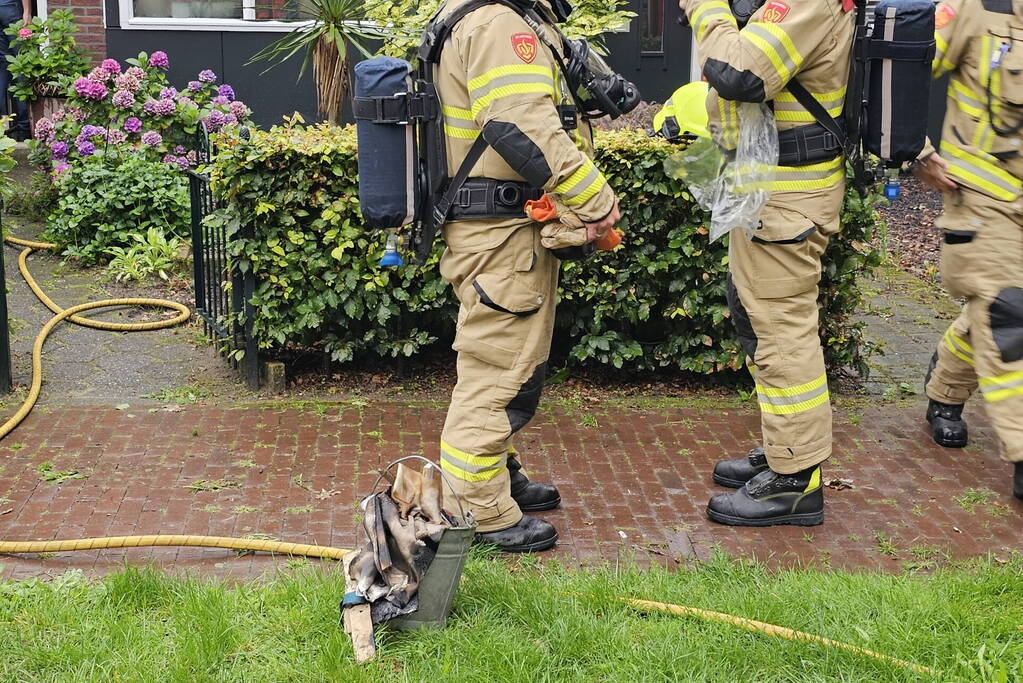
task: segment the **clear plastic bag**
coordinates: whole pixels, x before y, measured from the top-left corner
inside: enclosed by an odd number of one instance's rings
[[[663,163],[668,176],[684,181],[699,206],[711,212],[710,240],[714,241],[736,227],[742,227],[751,239],[758,224],[760,212],[770,196],[769,184],[772,180],[779,153],[778,134],[773,114],[765,104],[740,103],[738,107],[739,137],[737,148],[734,152],[724,150],[715,140],[703,136],[667,157]]]

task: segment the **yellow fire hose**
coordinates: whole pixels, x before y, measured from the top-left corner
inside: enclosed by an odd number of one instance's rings
[[[15,414],[0,427],[0,439],[4,438],[24,420],[35,405],[40,394],[42,367],[41,356],[44,343],[55,326],[65,320],[89,328],[116,331],[141,331],[161,329],[178,325],[188,320],[191,314],[187,306],[171,300],[146,298],[127,298],[100,300],[62,309],[46,295],[28,270],[27,258],[34,250],[56,248],[56,244],[6,237],[6,243],[26,247],[18,257],[19,270],[28,285],[41,302],[55,314],[43,327],[34,341],[32,352],[32,382],[28,396]],[[99,549],[152,547],[200,547],[269,552],[288,555],[317,557],[341,560],[350,550],[341,548],[257,539],[190,535],[140,535],[131,536],[24,542],[0,541],[0,554],[60,552]],[[934,675],[934,670],[873,651],[780,626],[693,607],[621,597],[623,603],[644,611],[651,610],[728,624],[754,632],[795,641],[810,642],[888,662],[921,674]],[[174,317],[158,321],[138,323],[114,323],[94,320],[78,315],[84,311],[121,306],[142,306],[166,308],[177,312]]]

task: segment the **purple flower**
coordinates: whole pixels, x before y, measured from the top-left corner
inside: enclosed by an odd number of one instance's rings
[[[245,119],[250,113],[248,107],[240,101],[236,100],[230,103],[230,111],[238,120]]]
[[[142,123],[140,119],[136,117],[130,117],[126,119],[123,125],[124,130],[130,133],[136,133],[140,131],[142,127]]]
[[[185,147],[181,145],[176,145],[173,151],[176,154],[182,155],[186,153],[186,151]]]
[[[177,105],[175,100],[172,99],[158,100],[154,108],[154,114],[164,116],[174,113]]]
[[[204,120],[205,123],[208,130],[213,131],[219,130],[227,122],[224,114],[217,110],[213,110]]]
[[[54,165],[52,177],[56,180],[62,174],[69,170],[70,166],[63,160],[58,163]]]
[[[144,103],[143,108],[144,113],[151,115],[155,114],[157,110],[158,100],[149,100]]]
[[[229,104],[229,100],[225,97],[221,96],[216,96],[211,100],[211,104],[215,106],[224,106]]]
[[[81,122],[85,121],[88,116],[86,112],[80,108],[76,107],[70,107],[67,111],[75,122],[81,123]]]
[[[104,59],[101,64],[101,68],[110,74],[121,74],[121,67],[120,63],[116,60],[112,59]]]
[[[111,144],[120,144],[126,141],[126,136],[124,132],[120,130],[115,129],[111,129],[107,134],[107,142]]]
[[[191,167],[191,163],[186,156],[179,156],[177,162],[181,169],[186,170]]]
[[[216,79],[216,74],[211,70],[207,69],[200,72],[198,76],[199,81],[206,83],[213,83]]]
[[[141,137],[141,141],[145,144],[149,146],[159,146],[162,142],[162,138],[157,132],[153,131],[145,132]]]
[[[152,66],[163,69],[169,68],[169,62],[167,54],[163,51],[154,51],[149,59],[149,65]]]
[[[95,151],[95,146],[92,142],[86,141],[81,141],[77,143],[77,151],[79,155],[84,157],[93,155]]]
[[[44,139],[46,136],[54,131],[54,124],[49,118],[40,118],[36,124],[35,131],[35,139]]]
[[[68,111],[62,106],[57,108],[51,116],[52,121],[57,122],[62,121],[68,115]]]
[[[98,136],[105,136],[106,132],[105,128],[98,126],[87,124],[81,128],[78,137],[79,140],[86,140]]]
[[[230,101],[235,99],[235,91],[229,84],[224,84],[218,87],[218,95],[225,98]]]
[[[178,158],[172,154],[166,154],[162,159],[163,162],[169,164],[177,164]]]
[[[85,77],[80,77],[74,81],[74,89],[79,96],[90,99],[99,100],[105,98],[108,92],[107,87],[102,83],[91,80]]]
[[[196,92],[200,91],[203,87],[203,82],[193,80],[188,83],[187,87],[188,91],[192,92]]]
[[[120,90],[114,93],[112,100],[113,105],[118,108],[127,109],[133,106],[135,102],[134,96],[130,91],[124,90]]]
[[[66,157],[70,150],[68,143],[63,141],[56,141],[51,146],[51,154],[53,159],[62,159]]]
[[[175,87],[168,87],[161,90],[159,94],[159,99],[172,99],[177,96],[178,92]]]

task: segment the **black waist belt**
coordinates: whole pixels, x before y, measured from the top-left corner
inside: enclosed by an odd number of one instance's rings
[[[795,166],[832,160],[844,153],[841,140],[818,123],[814,123],[779,132],[779,158],[778,165],[783,166]]]
[[[447,220],[459,220],[473,218],[504,218],[525,217],[524,205],[526,201],[539,199],[544,193],[542,189],[533,187],[525,183],[484,178],[468,178],[456,194]]]

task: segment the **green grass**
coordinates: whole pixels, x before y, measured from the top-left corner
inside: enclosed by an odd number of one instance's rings
[[[338,624],[338,602],[344,590],[340,570],[297,562],[262,581],[238,584],[198,578],[171,578],[151,569],[130,569],[96,582],[71,572],[54,580],[0,584],[0,680],[35,681],[516,681],[894,681],[925,680],[897,666],[817,645],[756,635],[730,626],[656,613],[644,614],[616,601],[622,595],[714,609],[782,625],[875,650],[938,670],[941,680],[990,681],[1023,679],[1023,603],[1018,598],[1023,579],[1023,562],[1017,555],[1006,564],[982,563],[915,576],[804,570],[771,572],[759,566],[719,558],[691,570],[616,570],[574,571],[530,558],[508,561],[477,554],[468,563],[447,630],[435,632],[398,633],[384,628],[378,633],[379,659],[361,668],[353,664],[350,643]]]

